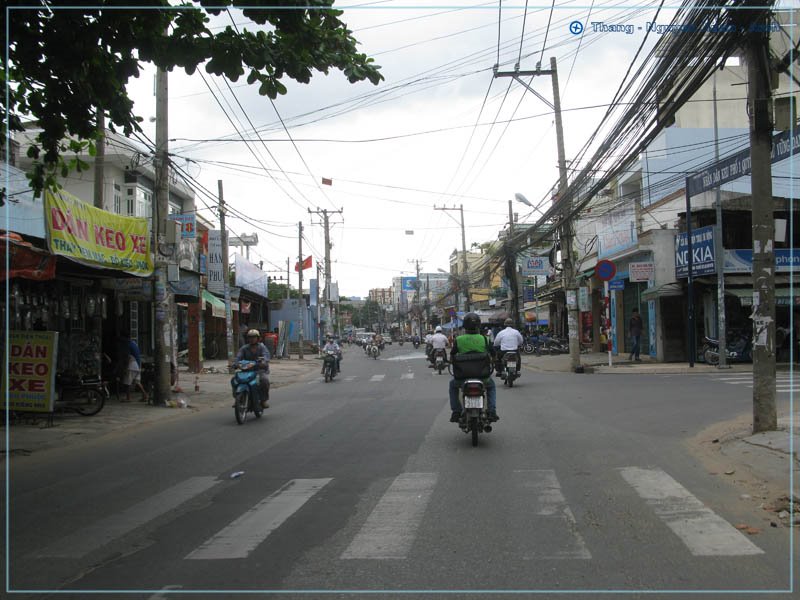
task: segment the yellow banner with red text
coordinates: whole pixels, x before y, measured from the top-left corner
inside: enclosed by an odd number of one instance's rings
[[[65,256],[80,263],[90,266],[124,271],[133,275],[148,276],[153,272],[153,263],[150,251],[150,238],[148,228],[148,219],[125,216],[95,208],[63,190],[56,193],[45,192],[45,221],[49,249],[53,254]]]
[[[7,359],[7,379],[5,378],[6,370],[2,370],[3,383],[2,388],[6,402],[6,410],[29,412],[53,412],[55,396],[55,371],[57,362],[58,332],[50,331],[9,331],[7,348],[9,352]]]

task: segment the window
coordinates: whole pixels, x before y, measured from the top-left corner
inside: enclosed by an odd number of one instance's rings
[[[152,215],[152,203],[153,195],[150,191],[140,187],[136,187],[136,211],[135,216],[139,217],[150,218]]]
[[[117,214],[122,214],[122,196],[121,189],[120,185],[115,183],[114,186],[114,190],[113,211]]]
[[[130,216],[135,214],[135,190],[133,186],[126,187],[126,209],[124,214]]]

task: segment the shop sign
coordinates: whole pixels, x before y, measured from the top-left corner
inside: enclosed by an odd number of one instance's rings
[[[599,242],[598,257],[603,258],[619,253],[630,248],[635,247],[638,243],[635,212],[633,208],[627,208],[610,212],[599,219],[596,225],[596,231]]]
[[[692,275],[696,276],[716,273],[714,245],[713,225],[692,230]],[[676,278],[684,278],[688,276],[688,246],[686,233],[680,233],[676,239],[675,263],[676,271]]]
[[[57,362],[58,332],[50,331],[9,331],[8,343],[7,381],[4,380],[2,389],[6,391],[6,409],[29,412],[53,412],[55,397],[55,371]],[[6,378],[6,370],[2,369],[2,378]]]
[[[222,234],[222,230],[210,230],[208,233],[207,282],[207,289],[218,294],[224,294],[224,276],[223,263]]]
[[[523,277],[549,276],[552,270],[548,256],[529,256],[522,259],[521,264],[521,273]]]
[[[535,288],[532,286],[523,286],[523,302],[530,302],[535,301]]]
[[[752,249],[726,249],[724,256],[724,273],[752,273]],[[800,250],[783,248],[774,250],[776,272],[800,272]]]
[[[56,195],[46,190],[44,199],[45,223],[49,250],[54,254],[64,256],[79,263],[93,267],[119,270],[138,276],[150,275],[153,271],[148,219],[123,216],[96,208],[63,191]]]
[[[197,274],[181,271],[178,280],[168,282],[169,291],[173,294],[195,298],[200,298],[200,278]]]
[[[568,307],[572,308],[577,307],[577,295],[575,290],[566,290],[566,303]]]
[[[401,277],[401,289],[404,291],[416,291],[416,285],[417,277]]]
[[[578,305],[579,311],[583,312],[587,312],[591,310],[589,291],[588,287],[583,286],[578,288]]]
[[[630,262],[628,268],[629,280],[632,282],[644,282],[654,280],[654,264],[651,260],[647,262]]]
[[[187,238],[194,239],[196,236],[196,215],[192,212],[187,214],[173,214],[168,216],[168,220],[169,220],[179,223],[181,227],[181,238]]]
[[[624,290],[625,284],[625,279],[616,279],[618,280],[613,280],[609,282],[608,287],[609,290]]]
[[[133,300],[138,301],[148,301],[153,299],[153,286],[152,281],[132,278],[105,280],[104,287],[110,287],[115,290],[119,299],[127,301]]]

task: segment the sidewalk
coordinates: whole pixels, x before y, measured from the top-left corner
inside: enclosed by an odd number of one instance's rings
[[[189,373],[185,366],[179,367],[179,379],[166,406],[156,406],[139,402],[139,392],[132,393],[130,403],[122,402],[115,396],[113,391],[110,399],[98,414],[86,417],[73,413],[55,413],[52,426],[48,426],[47,416],[28,414],[21,421],[15,422],[7,429],[3,427],[2,457],[8,455],[25,456],[78,443],[84,443],[118,431],[142,426],[167,419],[185,418],[200,411],[221,406],[230,406],[232,401],[230,378],[225,360],[206,360],[202,374]],[[270,380],[271,390],[277,390],[292,383],[308,380],[319,374],[320,362],[315,354],[306,354],[302,362],[296,354],[287,359],[273,359],[270,363]],[[280,402],[280,393],[273,395],[275,402]]]

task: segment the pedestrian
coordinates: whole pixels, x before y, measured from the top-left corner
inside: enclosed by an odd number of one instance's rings
[[[640,356],[640,346],[643,323],[638,308],[633,308],[631,317],[629,321],[629,333],[631,337],[632,344],[630,356],[629,360],[641,361]]]
[[[135,386],[141,391],[142,395],[141,402],[149,402],[149,396],[141,382],[141,354],[137,343],[126,334],[122,334],[121,346],[124,358],[123,364],[122,383],[126,388],[126,399],[122,402],[131,402],[131,389]]]

